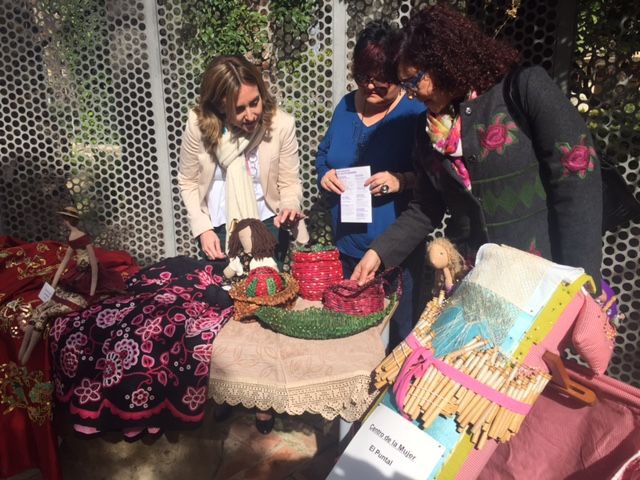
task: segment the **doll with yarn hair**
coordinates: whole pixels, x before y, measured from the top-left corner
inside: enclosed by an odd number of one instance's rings
[[[434,295],[438,295],[443,290],[447,296],[451,293],[455,285],[466,273],[466,269],[464,259],[453,244],[447,239],[443,237],[438,237],[427,244],[427,261],[436,270],[433,292]]]
[[[276,239],[260,219],[249,218],[238,221],[232,228],[232,231],[229,237],[229,244],[228,255],[230,259],[229,265],[224,270],[224,274],[226,278],[236,280],[244,277],[253,269],[266,266],[278,269],[274,256],[277,243]]]

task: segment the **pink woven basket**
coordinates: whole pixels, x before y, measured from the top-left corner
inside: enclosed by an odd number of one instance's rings
[[[352,280],[344,280],[339,283],[328,288],[323,295],[323,304],[324,308],[335,312],[353,315],[367,315],[379,312],[384,309],[384,302],[385,294],[382,277],[376,277],[374,280],[360,287],[357,282]]]
[[[327,288],[341,281],[343,273],[338,250],[336,249],[328,249],[319,251],[297,251],[293,253],[293,260],[291,268],[293,276],[299,283],[299,295],[306,300],[316,301],[321,300],[324,292]]]

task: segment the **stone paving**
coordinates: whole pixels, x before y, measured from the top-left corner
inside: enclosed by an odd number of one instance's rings
[[[324,479],[339,456],[338,433],[338,421],[328,422],[318,416],[306,415],[297,417],[277,416],[274,429],[269,435],[262,435],[255,429],[253,412],[242,408],[234,408],[232,417],[221,423],[216,422],[210,408],[201,427],[191,431],[169,432],[158,437],[146,438],[133,442],[124,441],[119,435],[108,435],[90,439],[78,437],[70,429],[61,433],[60,455],[64,480],[107,480],[116,479],[139,480],[199,479],[216,480],[241,480],[245,479],[274,480],[282,479],[295,480],[309,480]]]

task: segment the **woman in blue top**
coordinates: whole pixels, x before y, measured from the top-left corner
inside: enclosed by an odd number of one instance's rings
[[[349,278],[354,267],[369,248],[370,244],[390,226],[410,202],[415,181],[411,158],[418,118],[425,113],[424,105],[409,99],[399,87],[397,76],[397,55],[402,39],[402,33],[385,22],[372,22],[360,34],[354,49],[352,72],[359,89],[344,96],[336,108],[329,127],[318,149],[316,168],[320,187],[329,193],[329,197],[336,245],[341,255],[345,277]],[[335,169],[370,165],[372,176],[365,182],[372,194],[372,223],[340,223],[340,196],[344,191],[344,186],[340,181]],[[395,345],[409,333],[420,312],[418,283],[424,256],[423,244],[403,263],[403,280],[404,294],[391,324],[390,345]]]

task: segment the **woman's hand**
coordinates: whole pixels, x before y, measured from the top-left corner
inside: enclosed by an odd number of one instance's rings
[[[208,258],[212,260],[225,258],[225,256],[221,249],[221,246],[219,238],[213,230],[208,230],[203,232],[199,237],[202,249]]]
[[[320,184],[325,190],[341,195],[345,191],[345,187],[339,180],[335,169],[330,169],[324,176],[321,180]]]
[[[274,219],[274,225],[278,228],[293,228],[301,220],[305,218],[305,215],[301,212],[295,209],[282,209],[279,213]]]
[[[403,174],[392,172],[384,171],[382,172],[378,172],[367,179],[364,186],[368,186],[373,196],[379,196],[393,193],[397,193],[404,190],[402,178]],[[383,186],[386,186],[386,191],[383,191]]]
[[[369,249],[354,269],[351,279],[357,281],[360,286],[373,279],[382,262],[376,251]]]

